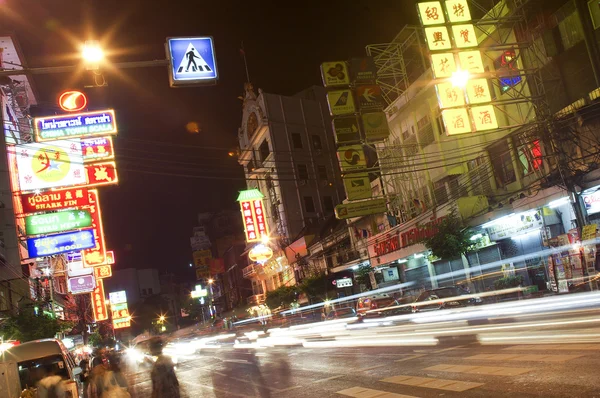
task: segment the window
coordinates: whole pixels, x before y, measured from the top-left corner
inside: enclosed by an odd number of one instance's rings
[[[425,116],[418,120],[417,125],[420,145],[423,148],[434,142],[435,142],[435,137],[429,116],[425,114]]]
[[[498,186],[503,187],[516,181],[516,176],[512,161],[511,153],[506,141],[503,141],[489,149],[491,161],[494,171],[494,175]]]
[[[575,5],[574,1],[569,1],[555,13],[555,16],[564,50],[567,50],[583,40],[583,29],[580,18]]]
[[[532,173],[535,171],[540,169],[542,165],[542,154],[539,140],[537,140],[528,145],[523,145],[518,148],[518,153],[519,163],[521,167],[524,176]]]
[[[153,289],[152,288],[148,288],[148,294],[151,295],[153,294]]]
[[[307,166],[304,164],[299,164],[297,165],[298,175],[298,179],[303,180],[307,180],[309,177]]]
[[[318,174],[318,178],[321,180],[328,180],[328,176],[326,166],[322,165],[318,165],[317,168]]]
[[[444,135],[446,132],[445,127],[440,109],[438,109],[436,117],[436,124],[438,131],[439,135]]]
[[[312,135],[312,139],[313,147],[315,150],[322,150],[322,148],[321,137],[318,135]]]
[[[259,150],[260,160],[263,161],[269,156],[270,152],[269,148],[269,144],[267,140],[264,140],[259,147]]]
[[[147,290],[146,289],[142,289],[142,294],[143,296],[147,295]]]
[[[284,283],[284,276],[282,272],[280,272],[279,274],[278,272],[279,283],[282,284]]]
[[[325,212],[333,212],[334,210],[333,198],[330,196],[324,196],[323,199],[323,205]]]
[[[303,148],[301,135],[298,133],[292,133],[291,136],[292,136],[292,140],[293,148],[296,149],[301,149]]]
[[[313,199],[311,196],[306,196],[305,195],[304,200],[305,211],[309,213],[313,213],[316,211]]]
[[[434,185],[434,195],[436,204],[439,205],[446,203],[449,199],[445,181],[447,179],[442,179],[440,180],[435,182]]]

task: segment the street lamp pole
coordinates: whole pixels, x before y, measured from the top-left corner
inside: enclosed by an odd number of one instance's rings
[[[46,74],[67,73],[74,72],[82,67],[79,65],[72,65],[68,66],[44,67],[33,68],[13,69],[8,69],[0,70],[0,76],[12,76],[29,75]],[[115,63],[111,63],[111,68],[122,69],[139,68],[150,67],[169,66],[169,60],[152,60],[150,61],[139,61]]]

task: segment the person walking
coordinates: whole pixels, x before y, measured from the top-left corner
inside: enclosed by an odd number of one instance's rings
[[[175,371],[175,366],[170,357],[163,354],[163,350],[164,342],[160,339],[155,339],[150,344],[151,355],[158,356],[151,372],[152,388],[152,393],[151,398],[180,398],[180,392],[179,383]]]

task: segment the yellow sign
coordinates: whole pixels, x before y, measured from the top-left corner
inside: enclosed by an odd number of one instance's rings
[[[439,104],[441,109],[448,108],[463,106],[465,105],[465,99],[463,90],[459,87],[455,86],[449,82],[438,84],[436,86],[439,102]]]
[[[448,14],[448,18],[451,23],[457,23],[466,22],[471,20],[471,16],[470,11],[467,0],[446,0],[446,9]]]
[[[484,106],[471,107],[471,112],[474,125],[476,131],[481,131],[497,129],[498,127],[498,123],[497,121],[494,107],[491,105],[484,105]]]
[[[490,102],[492,101],[491,93],[487,79],[483,78],[479,78],[477,79],[473,79],[468,81],[466,86],[467,96],[468,100],[470,104],[478,104]]]
[[[431,55],[432,64],[432,68],[434,73],[434,78],[447,78],[451,77],[453,73],[457,71],[457,67],[453,53],[437,53]]]
[[[349,174],[344,176],[343,180],[348,200],[353,200],[368,199],[372,197],[372,191],[370,183],[369,175],[366,173],[359,173],[355,174]]]
[[[457,48],[467,48],[474,47],[478,46],[477,38],[475,32],[473,24],[464,24],[462,25],[452,25],[452,29],[454,41]]]
[[[427,2],[418,3],[418,10],[419,14],[422,24],[426,26],[431,25],[437,25],[445,23],[445,19],[444,14],[440,1],[431,1]]]
[[[351,145],[351,146],[338,147],[338,156],[340,164],[340,168],[342,172],[364,169],[367,165],[365,154],[363,149],[361,145]]]
[[[210,265],[209,264],[210,259],[212,259],[212,252],[209,250],[202,250],[198,251],[194,251],[193,254],[194,265],[197,267],[206,266]]]
[[[349,86],[350,82],[347,66],[343,60],[338,62],[324,62],[321,66],[321,70],[323,83],[325,87],[344,86]]]
[[[460,65],[462,70],[465,70],[472,74],[477,74],[484,73],[485,71],[481,54],[480,50],[474,50],[472,51],[468,51],[460,52],[458,53]]]
[[[351,89],[347,89],[343,90],[339,90],[331,91],[327,93],[327,98],[331,115],[335,116],[338,115],[342,115],[353,114],[355,111],[355,104],[353,95]]]
[[[425,33],[428,46],[430,51],[434,51],[447,50],[451,48],[451,43],[448,30],[445,26],[438,26],[434,27],[429,27],[425,28]]]
[[[461,108],[457,109],[447,109],[442,111],[442,116],[447,133],[447,135],[456,135],[460,134],[469,133],[472,131],[470,123],[469,118],[468,112],[466,108]]]
[[[360,201],[337,205],[335,208],[335,214],[338,219],[346,219],[364,216],[374,214],[383,213],[387,211],[386,200],[384,199],[374,199],[372,200]]]
[[[583,226],[582,231],[582,236],[581,240],[584,241],[590,240],[595,238],[596,236],[597,224],[589,224],[591,225],[587,225]]]

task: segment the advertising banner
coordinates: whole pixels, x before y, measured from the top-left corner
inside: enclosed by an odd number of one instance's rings
[[[89,210],[69,210],[53,213],[25,216],[26,235],[30,235],[49,234],[47,233],[61,232],[90,227],[92,224],[92,219]]]
[[[323,84],[326,87],[345,86],[349,86],[350,82],[347,65],[344,61],[338,61],[336,62],[324,62],[321,66],[321,72]]]
[[[30,258],[34,258],[53,255],[78,250],[82,250],[95,247],[96,244],[92,230],[89,229],[76,232],[70,232],[61,234],[51,235],[43,237],[31,238],[26,240],[28,250]]]
[[[355,106],[354,97],[350,89],[345,89],[343,90],[337,90],[331,91],[327,93],[327,98],[331,116],[345,115],[349,115],[355,113]]]
[[[89,190],[88,192],[90,205],[89,209],[92,219],[93,234],[95,242],[95,246],[82,252],[83,261],[85,267],[90,267],[107,264],[106,252],[106,248],[103,231],[103,225],[98,194],[98,190]]]
[[[67,281],[68,291],[73,294],[80,294],[93,292],[96,287],[96,283],[95,279],[93,275],[84,275],[72,278],[68,278]]]
[[[82,155],[85,162],[89,162],[103,160],[107,160],[114,159],[114,151],[112,137],[108,135],[107,137],[85,138],[81,138]]]
[[[38,194],[33,193],[20,195],[24,213],[32,213],[76,207],[82,207],[89,204],[87,188],[71,188],[64,190],[60,190]]]
[[[76,140],[65,140],[48,143],[33,143],[15,146],[19,182],[21,191],[34,191],[42,189],[65,187],[76,185],[83,185],[87,182],[84,168],[80,142]]]
[[[97,285],[91,295],[94,319],[97,322],[103,321],[108,319],[108,314],[106,304],[105,292],[102,280],[98,280]]]
[[[117,134],[117,128],[114,110],[104,110],[102,111],[97,111],[35,118],[34,120],[35,136],[36,141],[40,142],[71,138],[89,137],[94,136]]]
[[[93,187],[106,185],[110,185],[118,183],[118,177],[117,170],[115,162],[99,162],[101,163],[85,164],[85,170],[87,177],[87,187]]]

